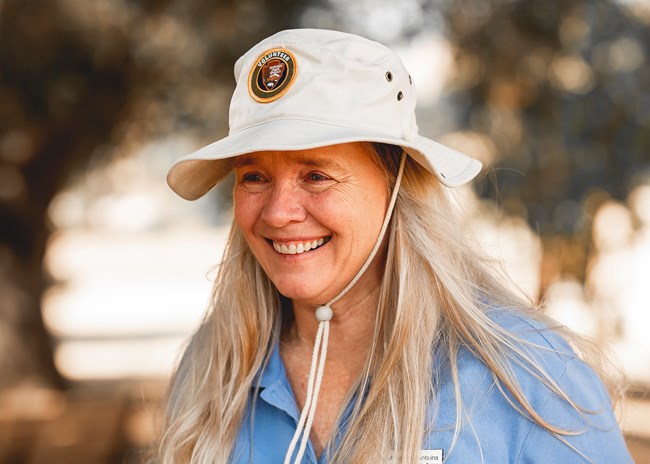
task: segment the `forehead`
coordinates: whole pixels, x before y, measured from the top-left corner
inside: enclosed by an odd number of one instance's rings
[[[359,143],[351,143],[321,147],[312,149],[291,151],[263,151],[237,156],[234,161],[234,167],[239,168],[247,166],[268,165],[275,167],[290,166],[296,165],[341,170],[361,170],[365,165],[372,164],[370,156],[364,146]]]

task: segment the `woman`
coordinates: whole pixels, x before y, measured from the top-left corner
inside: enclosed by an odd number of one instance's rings
[[[419,135],[415,119],[415,90],[411,79],[396,54],[381,45],[350,34],[320,30],[282,31],[252,48],[234,65],[237,84],[230,106],[230,135],[178,161],[169,172],[168,183],[183,198],[196,200],[234,169],[234,224],[215,285],[210,312],[192,339],[172,381],[159,459],[162,463],[277,463],[281,462],[380,463],[632,462],[612,412],[608,390],[548,320],[511,292],[459,225],[450,188],[466,183],[480,172],[480,162]]]

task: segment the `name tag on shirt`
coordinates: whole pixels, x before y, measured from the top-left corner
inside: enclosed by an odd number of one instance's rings
[[[418,464],[442,464],[443,460],[443,449],[435,449],[433,450],[421,450],[419,459]]]

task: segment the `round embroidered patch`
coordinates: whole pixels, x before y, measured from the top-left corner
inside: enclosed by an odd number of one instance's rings
[[[256,61],[250,71],[249,76],[249,94],[257,101],[263,103],[267,103],[275,100],[282,96],[289,88],[292,84],[296,75],[297,66],[294,55],[288,50],[283,48],[276,48],[264,52]]]

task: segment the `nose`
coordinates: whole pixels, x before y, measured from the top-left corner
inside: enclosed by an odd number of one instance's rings
[[[303,200],[300,189],[295,188],[288,182],[277,181],[269,190],[261,213],[261,219],[273,227],[280,228],[289,224],[303,221],[307,218],[307,213],[303,204]]]

